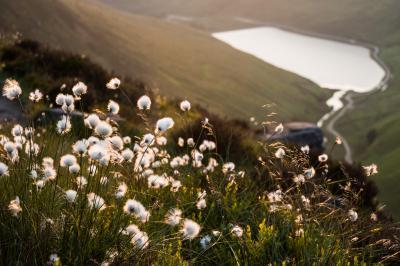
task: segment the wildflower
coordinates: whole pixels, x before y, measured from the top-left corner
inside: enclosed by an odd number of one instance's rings
[[[107,110],[111,113],[115,115],[119,113],[120,107],[118,103],[114,101],[110,100],[109,101],[109,102],[107,106]]]
[[[276,191],[268,193],[267,195],[269,202],[273,203],[282,201],[283,197],[282,191],[280,190],[276,190]]]
[[[140,97],[137,102],[137,106],[139,110],[150,110],[151,105],[151,101],[149,97],[146,95],[144,95]]]
[[[168,180],[163,176],[154,175],[150,175],[148,178],[148,187],[151,188],[157,189],[165,187],[168,185]]]
[[[149,243],[149,238],[147,234],[148,233],[142,232],[144,231],[140,231],[134,235],[131,240],[131,242],[135,247],[139,249],[143,249],[147,247]]]
[[[77,163],[77,160],[75,156],[71,154],[67,154],[63,156],[60,159],[60,166],[63,167],[69,167]]]
[[[63,101],[64,101],[61,108],[64,112],[65,113],[70,113],[74,111],[75,107],[74,102],[75,101],[74,96],[66,94],[68,95],[64,95]]]
[[[14,100],[14,99],[19,97],[22,93],[22,90],[19,84],[16,80],[10,79],[6,79],[5,83],[3,87],[3,96],[4,96],[10,100]]]
[[[32,102],[38,102],[43,98],[43,94],[41,93],[39,89],[34,90],[36,91],[31,92],[30,91],[29,98]]]
[[[335,142],[336,144],[341,145],[342,144],[342,140],[341,137],[337,136]]]
[[[119,88],[121,81],[117,78],[112,78],[106,85],[107,88],[111,90],[115,90]]]
[[[183,235],[184,239],[188,239],[191,240],[198,236],[198,235],[200,232],[201,228],[199,224],[190,219],[185,219],[182,227],[181,232]]]
[[[18,215],[22,210],[21,206],[20,205],[20,201],[18,195],[15,199],[15,200],[10,201],[10,204],[8,206],[9,211],[13,214],[13,216],[17,217]]]
[[[61,93],[59,93],[56,97],[55,101],[57,105],[63,105],[65,101],[65,95]]]
[[[348,212],[348,216],[350,220],[350,221],[354,222],[357,221],[358,217],[358,213],[352,209],[351,208]]]
[[[128,148],[124,149],[126,150],[123,150],[121,154],[124,160],[124,161],[129,162],[131,162],[134,156],[134,154],[132,150]]]
[[[224,164],[223,164],[222,168],[222,172],[225,174],[229,173],[227,172],[232,172],[235,168],[235,164],[233,162],[229,162]]]
[[[85,154],[87,151],[89,144],[89,142],[85,139],[81,140],[79,140],[73,144],[72,148],[74,153],[81,155]]]
[[[78,164],[74,164],[70,166],[69,167],[69,172],[72,174],[78,174],[80,170],[80,165]]]
[[[367,176],[371,176],[378,173],[378,166],[376,164],[372,164],[368,166],[363,166],[365,173]]]
[[[240,226],[236,225],[231,229],[231,233],[237,237],[239,238],[242,237],[243,233],[243,229]]]
[[[211,241],[211,237],[208,235],[205,236],[200,239],[200,244],[202,248],[202,249],[206,249],[207,248]]]
[[[65,192],[65,196],[68,202],[72,203],[75,202],[77,195],[77,191],[73,190],[68,190]]]
[[[155,138],[153,134],[152,134],[149,133],[144,135],[140,144],[143,146],[145,145],[148,146],[152,145],[154,142]]]
[[[196,204],[197,209],[201,210],[206,208],[207,204],[206,206],[206,201],[203,197],[202,199],[199,199]]]
[[[144,207],[141,203],[133,199],[128,199],[123,208],[124,212],[128,214],[132,214],[143,223],[147,222],[149,219],[150,214]]]
[[[156,140],[157,145],[161,146],[165,146],[167,143],[167,138],[163,136],[159,136],[161,137],[157,137]]]
[[[9,167],[5,164],[1,162],[0,163],[0,177],[7,176],[9,175],[8,168]]]
[[[18,124],[17,124],[15,125],[14,125],[11,131],[11,134],[15,137],[17,136],[21,136],[22,135],[24,131],[22,126]]]
[[[280,134],[283,132],[284,128],[283,124],[281,123],[274,129],[275,133]]]
[[[171,182],[171,192],[177,192],[182,185],[180,181],[179,180],[175,180]]]
[[[124,183],[122,183],[118,186],[117,191],[115,195],[116,198],[119,199],[125,196],[126,193],[128,189],[128,186]]]
[[[88,184],[86,183],[88,183],[86,178],[83,176],[78,176],[76,179],[76,181],[78,188],[82,188]]]
[[[180,105],[180,109],[185,112],[185,111],[189,111],[191,108],[191,103],[189,101],[185,100],[181,102]]]
[[[182,211],[178,209],[170,209],[166,215],[165,218],[165,223],[173,227],[178,225],[182,219],[181,214],[182,216]]]
[[[309,154],[310,149],[309,145],[306,145],[301,147],[301,151],[306,154]]]
[[[179,137],[178,140],[178,145],[179,147],[183,147],[185,142],[183,138]]]
[[[87,93],[87,87],[83,82],[79,82],[73,86],[72,91],[74,95],[77,99],[80,99],[81,96]]]
[[[39,180],[35,182],[35,184],[38,190],[43,188],[45,185],[45,180]]]
[[[194,142],[193,138],[188,138],[187,141],[187,145],[190,147],[194,147],[195,146],[195,142]]]
[[[104,199],[101,197],[92,192],[87,195],[88,203],[90,208],[98,209],[100,211],[105,209],[106,207]]]
[[[113,130],[110,124],[104,121],[100,121],[96,126],[95,129],[95,133],[103,138],[108,137],[113,133]]]
[[[275,153],[275,157],[279,159],[282,159],[285,155],[285,150],[283,148],[279,148]]]
[[[88,127],[92,129],[96,127],[100,122],[101,121],[97,114],[91,114],[84,119],[84,124]]]
[[[293,177],[293,182],[297,184],[301,184],[305,182],[305,178],[304,175],[300,174]]]
[[[71,131],[71,123],[69,117],[63,115],[61,119],[57,122],[57,132],[62,135],[63,135]]]
[[[166,118],[159,119],[156,124],[156,126],[155,133],[158,134],[160,132],[164,132],[173,127],[174,126],[174,122],[172,118],[168,117],[164,117]]]
[[[57,174],[56,170],[52,167],[45,167],[43,170],[43,175],[45,180],[55,180],[55,179],[57,175]]]
[[[320,155],[318,157],[319,162],[326,162],[328,159],[328,155],[324,154]]]

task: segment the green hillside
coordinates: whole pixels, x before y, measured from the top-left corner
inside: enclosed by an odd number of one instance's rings
[[[318,104],[328,97],[328,93],[320,89],[314,84],[300,77],[265,64],[261,61],[245,54],[241,53],[214,39],[206,33],[188,27],[138,15],[132,15],[115,10],[106,5],[88,1],[62,1],[34,0],[14,1],[0,0],[0,27],[8,31],[20,31],[27,37],[48,43],[52,46],[88,55],[97,62],[120,74],[143,80],[162,91],[166,95],[177,97],[190,97],[195,102],[202,104],[209,109],[230,116],[245,118],[254,115],[261,117],[266,112],[259,107],[267,103],[276,103],[280,115],[285,119],[316,121],[325,110],[325,106]]]
[[[380,197],[396,215],[400,217],[400,210],[396,207],[400,199],[400,186],[396,184],[396,180],[400,175],[400,168],[396,167],[400,159],[400,147],[398,140],[400,133],[400,112],[398,106],[400,102],[400,18],[399,14],[400,6],[400,1],[392,0],[375,1],[371,0],[341,0],[329,1],[307,0],[293,1],[271,0],[240,0],[232,1],[226,0],[190,1],[178,0],[166,2],[161,0],[141,0],[133,2],[126,0],[101,0],[118,8],[165,18],[170,14],[191,17],[193,19],[185,22],[191,26],[211,32],[253,26],[258,24],[249,24],[237,19],[237,17],[249,18],[265,23],[274,23],[309,31],[364,41],[378,46],[381,51],[380,56],[391,70],[394,76],[386,91],[357,97],[355,109],[345,115],[338,123],[336,127],[344,134],[354,150],[355,159],[366,163],[375,162],[380,166],[380,174],[376,180],[382,193]]]

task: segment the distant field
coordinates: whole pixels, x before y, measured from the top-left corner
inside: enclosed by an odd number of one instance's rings
[[[174,97],[189,98],[194,102],[199,103],[211,110],[230,117],[247,118],[254,115],[261,119],[267,113],[260,106],[269,103],[276,103],[276,110],[284,120],[303,120],[315,122],[327,108],[321,104],[330,94],[320,89],[313,83],[290,73],[268,65],[253,57],[237,51],[214,39],[208,34],[185,26],[152,18],[120,12],[105,5],[89,1],[62,1],[30,0],[16,1],[0,0],[0,28],[10,31],[18,30],[28,37],[42,41],[56,47],[88,55],[96,61],[120,75],[127,75],[133,78],[144,80],[165,94]]]
[[[338,130],[345,135],[354,150],[355,159],[366,163],[375,162],[380,166],[380,175],[375,178],[381,191],[380,197],[388,206],[391,211],[400,217],[400,210],[398,206],[400,199],[400,186],[397,181],[400,177],[400,169],[397,165],[400,161],[400,111],[399,107],[400,99],[400,1],[394,0],[375,1],[371,0],[337,0],[333,1],[305,0],[294,1],[282,0],[215,0],[193,1],[175,0],[166,2],[161,0],[138,0],[133,2],[128,0],[100,0],[119,8],[130,11],[164,18],[171,14],[193,17],[192,21],[184,22],[193,27],[211,32],[252,26],[234,18],[242,17],[260,21],[285,25],[305,30],[353,39],[368,42],[379,46],[381,50],[381,57],[391,70],[394,76],[385,92],[369,95],[360,95],[356,100],[357,108],[343,117],[337,125]]]

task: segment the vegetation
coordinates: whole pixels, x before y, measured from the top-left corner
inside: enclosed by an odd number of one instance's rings
[[[137,13],[150,15],[165,18],[166,14],[177,14],[194,18],[189,21],[180,21],[196,28],[211,32],[255,26],[270,23],[292,27],[296,29],[356,40],[376,45],[380,48],[379,56],[392,71],[393,77],[386,90],[356,97],[355,108],[338,121],[337,127],[346,138],[352,147],[355,161],[376,162],[381,167],[380,175],[375,178],[381,192],[380,197],[396,217],[400,217],[400,211],[397,207],[400,197],[400,186],[394,185],[400,174],[400,170],[396,165],[400,158],[400,148],[397,144],[397,137],[400,133],[398,106],[400,82],[400,35],[399,31],[400,19],[398,12],[400,8],[400,2],[395,0],[386,0],[378,2],[371,0],[346,0],[324,1],[300,0],[294,5],[292,1],[272,0],[267,1],[257,0],[239,1],[219,0],[199,1],[185,5],[186,1],[179,0],[167,3],[159,0],[132,1],[122,0],[113,1],[101,0],[115,7]],[[235,19],[239,17],[250,18],[261,23],[251,24]],[[369,137],[372,133],[375,137],[371,143]]]
[[[225,121],[186,101],[171,101],[143,88],[147,87],[138,81],[112,79],[110,74],[86,58],[49,49],[31,41],[19,41],[2,45],[1,59],[6,62],[1,77],[13,76],[20,79],[24,89],[14,80],[4,81],[3,94],[11,101],[24,103],[19,107],[28,119],[27,125],[3,124],[0,139],[0,186],[3,192],[0,196],[0,261],[6,265],[42,265],[46,263],[54,265],[199,265],[332,264],[395,263],[400,259],[398,228],[379,211],[375,198],[376,189],[365,173],[372,174],[374,167],[361,168],[331,162],[326,155],[308,153],[307,149],[286,146],[281,143],[259,142],[254,140],[246,123],[238,121]],[[52,112],[45,112],[50,104],[64,112],[52,119]],[[332,144],[330,152],[339,145],[340,141]],[[276,126],[275,121],[263,121]],[[83,118],[75,109],[85,113]],[[141,97],[145,93],[151,97]]]

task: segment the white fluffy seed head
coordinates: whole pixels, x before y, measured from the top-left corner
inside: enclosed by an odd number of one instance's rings
[[[77,160],[75,156],[71,154],[67,154],[63,156],[60,159],[60,166],[65,167],[69,167],[77,163]]]
[[[183,111],[189,111],[191,108],[191,103],[189,101],[185,100],[181,102],[180,105],[180,109]]]
[[[15,100],[13,99],[17,98],[22,94],[22,90],[19,84],[16,80],[10,79],[6,79],[6,80],[3,87],[3,96],[4,96],[10,100]]]
[[[156,126],[155,133],[157,134],[161,132],[165,132],[166,131],[174,126],[174,120],[170,117],[164,117],[166,118],[159,119],[156,124]]]
[[[106,85],[107,88],[111,90],[115,90],[119,88],[121,83],[121,81],[117,78],[112,78]]]
[[[144,95],[140,97],[137,102],[137,106],[139,110],[150,110],[151,106],[151,99],[146,95]]]
[[[7,176],[9,175],[8,168],[9,167],[5,164],[1,162],[0,163],[0,177]]]
[[[95,128],[95,133],[103,138],[108,137],[113,133],[113,130],[110,124],[104,121],[102,121],[98,123]]]
[[[120,107],[118,103],[112,100],[109,100],[109,102],[107,106],[107,110],[111,113],[115,115],[119,113]]]
[[[68,202],[72,203],[75,202],[77,195],[77,191],[73,190],[68,190],[65,192],[65,196]]]
[[[90,114],[89,116],[85,118],[84,122],[86,126],[92,129],[96,127],[100,122],[101,121],[97,114]]]
[[[181,232],[183,235],[184,239],[188,239],[191,240],[197,237],[200,232],[201,228],[199,224],[198,224],[192,220],[188,219],[185,219],[182,227]]]
[[[74,95],[77,99],[80,99],[81,96],[87,93],[87,88],[86,84],[85,84],[82,82],[78,82],[77,84],[73,86],[72,90]]]

